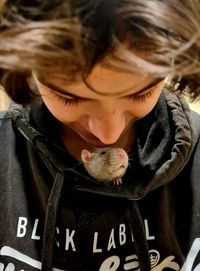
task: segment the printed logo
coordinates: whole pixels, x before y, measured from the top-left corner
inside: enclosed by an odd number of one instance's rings
[[[30,257],[8,246],[3,246],[0,251],[0,255],[10,257],[14,259],[19,261],[19,262],[27,264],[27,265],[39,270],[41,270],[41,262],[38,261],[33,259]],[[5,264],[1,263],[0,264],[0,271],[24,271],[24,269],[22,270],[17,270],[15,269],[15,265],[12,263],[10,263],[5,266]],[[65,271],[59,269],[53,268],[53,271]]]
[[[152,268],[156,266],[158,263],[160,259],[160,255],[158,251],[156,250],[151,250],[149,251],[151,266]]]
[[[158,250],[153,249],[149,251],[149,255],[151,264],[151,271],[173,270],[176,271],[200,271],[200,238],[196,238],[193,243],[182,269],[173,255],[170,255],[164,259]],[[93,255],[98,254],[102,254],[105,250],[114,252],[117,247],[127,245],[128,241],[134,243],[134,237],[132,233],[130,234],[126,225],[122,223],[116,228],[111,229],[111,231],[107,241],[103,247],[101,241],[101,232],[94,232],[90,241],[91,243],[91,252]],[[0,250],[0,256],[7,258],[6,263],[0,261],[0,271],[29,271],[31,267],[37,270],[41,270],[41,262],[32,258],[9,246],[3,246]],[[128,255],[124,258],[114,254],[97,264],[100,266],[95,270],[104,271],[116,271],[123,270],[140,271],[139,262],[138,258],[136,254]],[[35,219],[31,234],[28,235],[28,219],[25,217],[19,217],[17,225],[16,236],[18,238],[27,238],[27,236],[36,242],[41,239],[41,237],[38,230],[39,220]],[[76,242],[76,231],[72,229],[65,229],[64,234],[60,235],[60,229],[56,227],[56,237],[64,236],[64,246],[63,248],[66,252],[70,250],[76,252],[78,248],[75,246]],[[147,241],[155,240],[156,236],[150,230],[148,220],[144,219],[145,232]],[[57,247],[61,247],[61,244],[57,238],[56,243]],[[59,269],[54,268],[53,271],[64,271]],[[19,263],[23,267],[19,270]]]
[[[151,263],[151,270],[154,271],[161,271],[167,268],[168,269],[178,271],[180,270],[180,266],[175,262],[173,261],[175,257],[174,256],[170,256],[165,259],[160,263],[158,265],[158,263],[160,259],[160,255],[158,251],[156,250],[151,250],[149,251]],[[120,263],[120,259],[119,257],[115,255],[106,259],[101,266],[99,270],[100,271],[119,271]],[[125,259],[125,263],[123,267],[123,270],[129,271],[127,270],[136,271],[140,271],[138,258],[136,254],[128,256]]]
[[[195,260],[197,259],[198,255],[200,252],[200,238],[196,238],[193,243],[191,248],[186,259],[185,263],[181,269],[180,271],[200,271],[200,263],[196,264],[198,265],[194,267]]]

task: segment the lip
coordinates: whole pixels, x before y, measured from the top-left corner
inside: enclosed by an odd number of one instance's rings
[[[105,144],[100,141],[97,137],[92,134],[88,133],[79,133],[81,132],[78,133],[81,138],[86,142],[94,146],[95,147],[100,147],[98,148],[110,146],[112,144]]]

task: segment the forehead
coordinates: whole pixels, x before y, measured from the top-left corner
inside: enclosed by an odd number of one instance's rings
[[[94,68],[87,78],[87,81],[88,85],[92,87],[92,89],[96,91],[96,93],[106,95],[118,95],[123,94],[141,86],[145,86],[143,84],[148,83],[154,79],[153,76],[151,76],[147,74],[135,73],[126,71],[122,69],[110,69],[106,68],[106,66],[100,64],[94,67]]]

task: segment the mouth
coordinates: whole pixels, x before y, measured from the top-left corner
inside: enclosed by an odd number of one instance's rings
[[[86,142],[94,147],[101,148],[107,147],[111,146],[115,144],[115,142],[111,144],[106,144],[100,141],[99,138],[94,135],[90,133],[86,132],[82,133],[80,132],[78,133],[81,138]]]
[[[121,166],[114,170],[113,169],[113,173],[118,175],[123,173],[125,168],[124,164],[123,166],[122,164]]]
[[[110,146],[113,144],[105,144],[100,141],[97,137],[91,134],[83,134],[79,133],[79,136],[86,142],[94,146],[94,147],[101,148]]]

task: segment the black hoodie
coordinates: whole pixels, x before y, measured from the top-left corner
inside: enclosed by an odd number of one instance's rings
[[[58,123],[39,98],[29,106],[24,108],[13,103],[8,112],[1,113],[0,124],[0,237],[0,271],[23,271],[44,270],[89,271],[108,271],[137,270],[144,271],[177,270],[196,271],[200,270],[200,150],[198,141],[200,130],[200,118],[198,114],[191,112],[185,102],[174,94],[164,90],[155,108],[145,117],[137,123],[137,137],[129,155],[129,167],[123,178],[123,184],[119,186],[101,184],[94,182],[84,169],[81,163],[75,160],[67,151],[59,137]]]

